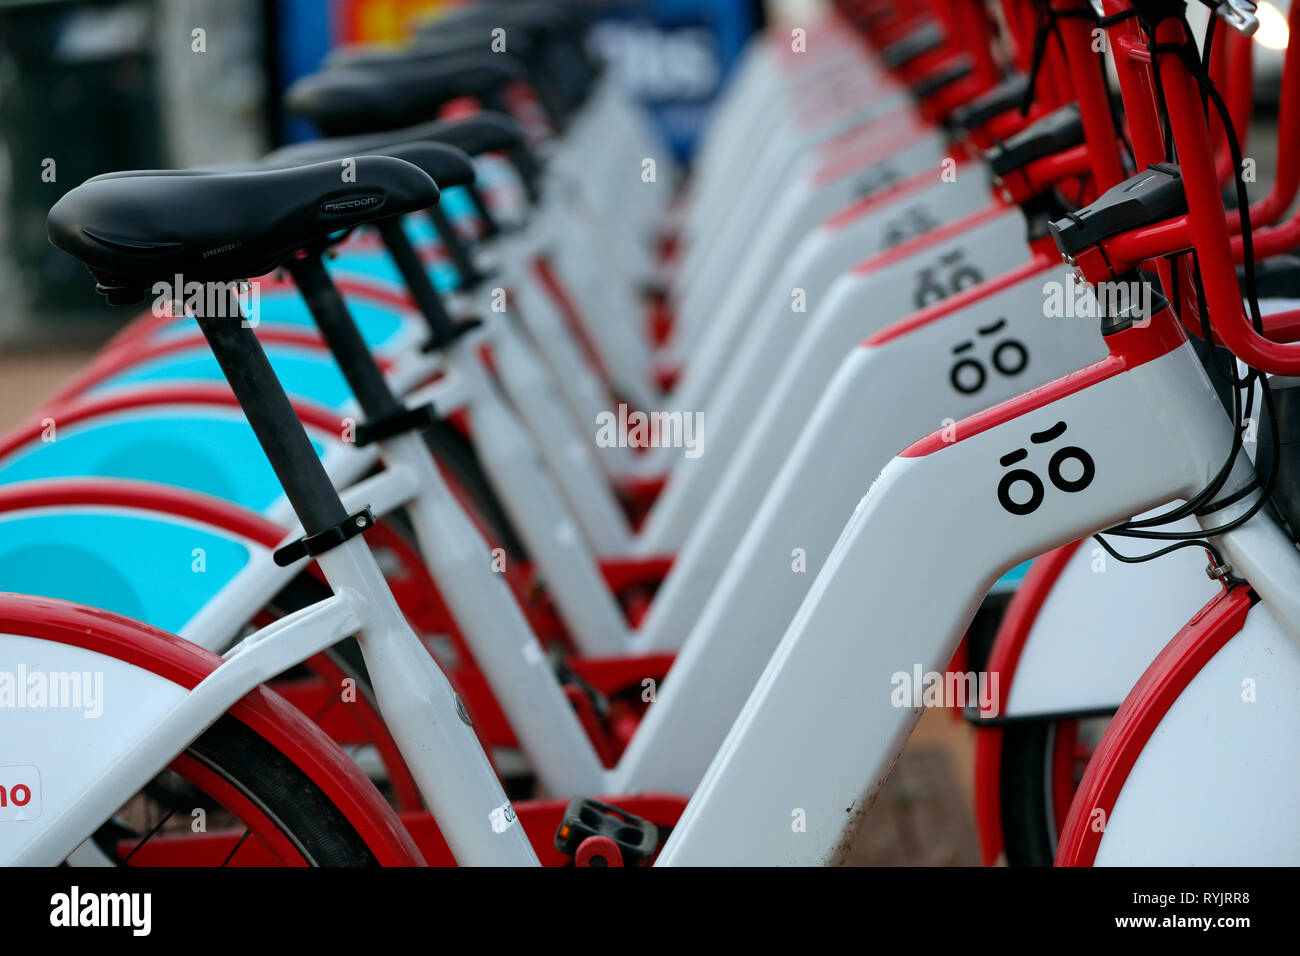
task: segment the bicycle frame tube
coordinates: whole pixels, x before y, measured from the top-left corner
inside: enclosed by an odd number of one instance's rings
[[[944,668],[987,587],[1005,570],[1026,559],[1099,530],[1140,511],[1197,492],[1220,465],[1231,440],[1231,424],[1171,312],[1165,309],[1147,326],[1111,335],[1109,358],[954,425],[955,441],[940,431],[911,447],[887,466],[860,504],[659,858],[664,865],[747,863],[834,863],[843,856],[863,815],[904,744],[921,708],[891,700],[890,674]],[[1260,570],[1264,553],[1284,563],[1261,579],[1268,599],[1285,601],[1289,617],[1300,589],[1300,556],[1284,556],[1283,535],[1268,519],[1260,516],[1220,539],[1226,556],[1249,577]],[[1231,484],[1238,488],[1250,475],[1243,455]],[[843,621],[865,618],[862,632],[846,632]]]
[[[380,711],[458,863],[470,865],[537,864],[535,854],[450,683],[404,619],[365,543],[355,539],[318,557],[318,561],[333,590],[360,600],[365,617],[357,634]]]
[[[307,558],[285,568],[273,561],[273,550],[261,549],[253,552],[247,565],[234,575],[215,600],[211,601],[178,632],[182,637],[218,654],[230,647],[241,628],[247,625],[252,610],[262,608],[306,567]],[[349,513],[369,506],[377,517],[386,517],[412,498],[418,490],[416,476],[406,468],[387,468],[340,492],[340,497]],[[282,526],[288,529],[276,548],[302,537],[302,529],[290,512]]]
[[[1019,281],[993,291],[993,281],[962,295],[963,308],[936,307],[923,313],[930,321],[856,350],[841,365],[757,511],[678,656],[668,680],[638,728],[618,766],[613,789],[619,792],[653,786],[687,794],[693,790],[799,605],[808,578],[816,574],[861,493],[862,476],[877,473],[898,450],[933,426],[962,417],[1062,375],[1105,351],[1091,320],[1043,318],[1043,288],[1068,276],[1066,266],[1038,264],[1020,271]],[[844,422],[862,420],[864,410],[891,408],[856,430],[853,442],[844,441]],[[985,364],[991,354],[1021,356],[1024,363],[996,360],[1002,371]],[[805,573],[794,573],[796,554],[805,562]],[[978,379],[963,378],[978,367]],[[855,617],[840,622],[850,628]]]
[[[662,493],[640,537],[663,545],[670,512],[658,509],[672,497],[690,492],[708,498],[634,642],[643,651],[672,648],[689,632],[710,591],[700,585],[717,577],[732,558],[734,545],[742,537],[773,478],[778,474],[829,379],[861,340],[940,298],[962,296],[989,277],[1006,274],[1034,256],[1023,244],[1024,220],[1019,211],[992,204],[983,211],[913,239],[863,263],[831,284],[766,391],[762,401],[747,420],[726,466],[715,479],[716,491],[686,475],[676,491],[671,485]],[[716,452],[712,444],[708,453],[692,465],[704,464]]]
[[[1300,350],[1278,339],[1295,339],[1300,313],[1277,313],[1265,326],[1277,339],[1260,336],[1249,323],[1243,307],[1233,262],[1241,255],[1241,236],[1232,237],[1222,207],[1209,130],[1196,81],[1175,52],[1160,52],[1155,59],[1168,106],[1171,128],[1180,151],[1180,167],[1188,203],[1188,215],[1103,242],[1105,253],[1121,270],[1148,259],[1196,248],[1199,255],[1206,298],[1215,336],[1244,361],[1262,370],[1278,374],[1296,374],[1300,369]],[[1152,111],[1149,85],[1139,66],[1152,60],[1148,51],[1138,41],[1134,26],[1127,24],[1128,31],[1115,39],[1117,68],[1132,110]],[[1256,255],[1263,256],[1285,251],[1294,238],[1291,222],[1275,229],[1262,231],[1255,246]],[[1156,41],[1173,46],[1192,42],[1180,22],[1165,19],[1156,29]],[[1154,129],[1146,129],[1140,137],[1135,123],[1134,135],[1137,154],[1149,163],[1158,139]],[[1279,201],[1293,186],[1288,169],[1275,187]],[[1182,307],[1186,320],[1197,312],[1189,289]],[[1160,263],[1161,274],[1168,287],[1168,264]],[[1294,61],[1288,56],[1288,73],[1295,77]]]
[[[539,778],[547,789],[556,794],[604,793],[605,775],[593,747],[563,693],[542,647],[537,641],[502,577],[491,569],[490,552],[449,492],[419,435],[403,435],[381,444],[386,465],[409,472],[417,490],[406,507],[431,573],[440,582],[455,581],[455,587],[445,587],[443,596]]]
[[[548,587],[579,648],[587,655],[626,653],[631,642],[625,620],[597,568],[595,560],[552,476],[546,471],[533,436],[520,424],[477,356],[483,338],[470,334],[448,346],[449,361],[466,392],[466,406],[479,456],[527,550],[546,577]]]
[[[550,669],[548,656],[536,639],[503,578],[492,570],[490,550],[444,481],[421,437],[407,434],[379,444],[383,470],[339,494],[349,512],[367,506],[379,517],[406,507],[427,564],[536,774],[550,792],[558,794],[601,793],[609,789],[594,749]],[[302,562],[288,569],[273,564],[269,552],[256,555],[209,606],[183,629],[183,636],[212,650],[223,650],[247,619],[250,608],[259,608],[302,570]],[[294,540],[302,533],[295,529],[286,540]]]

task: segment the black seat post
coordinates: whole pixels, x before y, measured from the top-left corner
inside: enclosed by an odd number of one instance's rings
[[[457,334],[456,324],[447,312],[440,296],[429,277],[400,221],[394,217],[376,223],[376,227],[385,246],[432,333],[434,344],[452,340]]]
[[[395,397],[374,357],[352,318],[342,297],[322,263],[318,252],[308,251],[289,260],[286,264],[318,327],[367,419],[371,421],[390,419],[406,410],[404,405]]]
[[[472,260],[468,246],[461,238],[444,210],[438,206],[432,206],[426,211],[459,277],[461,288],[467,290],[475,288],[485,277]]]
[[[316,535],[338,526],[347,520],[348,515],[309,438],[251,327],[244,322],[237,304],[220,316],[194,316],[307,535]]]
[[[356,430],[355,441],[359,446],[410,430],[419,430],[437,462],[456,471],[471,496],[510,554],[524,559],[527,555],[505,510],[481,468],[473,449],[436,411],[432,404],[409,410],[393,393],[359,332],[345,302],[317,254],[309,254],[286,264],[367,418]],[[439,296],[398,219],[390,218],[374,223],[425,317],[432,335],[424,350],[435,350],[453,341],[476,323],[456,323],[446,312]]]

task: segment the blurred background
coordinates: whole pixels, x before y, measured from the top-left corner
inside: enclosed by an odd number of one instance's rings
[[[417,26],[459,4],[455,0],[0,0],[0,309],[0,349],[91,348],[103,342],[122,317],[104,308],[78,265],[49,246],[45,232],[45,213],[64,192],[91,176],[114,169],[172,167],[252,159],[285,142],[312,137],[310,126],[282,114],[279,94],[297,77],[314,70],[330,49],[343,44],[394,44],[403,42]],[[606,3],[592,41],[628,89],[648,105],[664,138],[686,161],[715,97],[746,39],[762,25],[774,0],[631,0]]]
[[[331,48],[348,44],[401,44],[421,23],[438,17],[465,0],[0,0],[0,304],[0,348],[93,347],[105,340],[120,317],[103,307],[77,266],[45,241],[45,212],[64,192],[91,176],[114,169],[182,166],[253,159],[276,146],[313,135],[307,123],[283,115],[279,94],[296,78],[315,69]],[[816,16],[817,0],[594,0],[603,11],[591,41],[629,91],[647,105],[665,140],[687,162],[713,103],[745,41],[769,19]],[[1286,40],[1288,0],[1264,0],[1254,59],[1258,93],[1251,146],[1261,155],[1260,181],[1267,184],[1277,85]],[[1198,27],[1209,11],[1194,3],[1190,12]]]

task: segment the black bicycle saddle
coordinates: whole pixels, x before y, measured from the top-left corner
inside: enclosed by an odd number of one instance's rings
[[[466,151],[428,136],[423,137],[402,135],[407,131],[392,133],[330,138],[285,146],[268,154],[257,164],[264,168],[284,168],[328,161],[336,162],[365,155],[378,155],[394,157],[411,163],[421,169],[433,179],[440,189],[469,185],[475,181],[475,169]]]
[[[475,156],[493,152],[503,152],[515,167],[527,189],[535,189],[538,173],[537,163],[526,141],[522,127],[512,118],[504,114],[492,112],[479,112],[460,119],[430,122],[388,132],[333,139],[327,142],[354,142],[358,145],[347,147],[357,152],[372,151],[387,155],[390,150],[370,145],[389,142],[437,142]],[[283,155],[287,158],[296,158],[300,148],[306,156],[308,145],[284,147],[270,155],[268,159]],[[444,188],[465,184],[433,175],[436,181]]]
[[[527,147],[525,134],[519,123],[508,115],[496,112],[482,111],[462,118],[429,122],[378,134],[364,134],[380,140],[395,142],[431,141],[457,148],[472,157],[493,152],[508,152]]]
[[[428,61],[407,58],[384,65],[352,66],[321,71],[298,79],[285,93],[285,108],[310,120],[324,135],[335,136],[390,130],[436,118],[438,108],[459,97],[473,96],[494,107],[503,90],[512,83],[526,80],[523,66],[507,55],[482,52]]]
[[[439,188],[428,174],[407,161],[387,156],[361,156],[345,177],[337,161],[268,171],[119,175],[92,179],[66,193],[50,210],[46,224],[51,243],[85,263],[105,294],[114,305],[139,301],[156,281],[171,281],[178,273],[186,280],[225,282],[266,274],[298,250],[337,232],[368,222],[425,208],[438,202]]]
[[[438,143],[472,156],[495,152],[505,153],[527,184],[537,176],[536,164],[519,123],[505,114],[484,111],[459,119],[428,122],[396,130],[318,141],[322,143],[347,143],[346,150],[351,150],[354,155],[366,152],[391,155],[390,148],[380,144],[396,143]],[[299,160],[307,163],[317,147],[315,142],[284,147],[268,155],[267,160]],[[441,178],[430,171],[439,186],[446,188],[471,183],[473,178],[462,182],[449,178]]]
[[[337,163],[362,156],[388,156],[404,160],[421,169],[435,181],[439,190],[474,183],[475,171],[468,155],[458,148],[438,142],[424,142],[390,134],[368,134],[364,136],[317,140],[283,147],[254,162],[215,164],[211,166],[182,169],[140,170],[117,171],[100,174],[86,181],[147,176],[188,176],[283,169],[331,161]]]

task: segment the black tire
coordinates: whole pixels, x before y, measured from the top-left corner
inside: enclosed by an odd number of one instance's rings
[[[339,809],[289,758],[234,717],[225,714],[186,749],[185,754],[216,775],[256,807],[295,848],[307,864],[313,866],[377,866],[377,859]],[[96,834],[96,841],[104,852],[115,859],[126,833],[120,823],[109,823]]]
[[[1051,866],[1055,856],[1055,826],[1050,798],[1050,780],[1052,725],[1046,720],[1007,724],[1002,731],[1001,778],[1001,806],[1004,847],[1008,866]]]
[[[1065,820],[1057,820],[1054,765],[1058,729],[1074,724],[1070,740],[1080,736],[1093,743],[1100,738],[1102,729],[1109,720],[1109,716],[1085,716],[1077,718],[1030,720],[1010,723],[1003,727],[1000,780],[1002,827],[1006,860],[1009,866],[1050,866],[1054,863],[1060,830]],[[1076,782],[1087,756],[1076,759],[1074,776]]]

